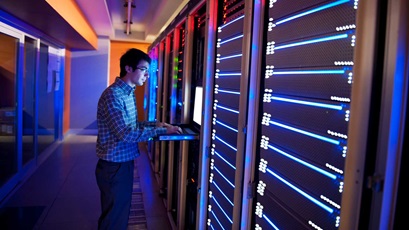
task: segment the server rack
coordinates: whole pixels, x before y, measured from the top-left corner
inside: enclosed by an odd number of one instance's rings
[[[186,46],[184,56],[183,72],[186,74],[183,80],[183,98],[182,123],[186,124],[192,122],[193,116],[193,104],[195,100],[194,95],[195,86],[202,86],[203,82],[203,74],[204,44],[206,23],[205,19],[206,13],[206,5],[204,1],[201,1],[191,9],[188,15],[186,23]],[[197,140],[193,141],[181,141],[181,149],[179,157],[180,162],[179,175],[181,179],[179,182],[178,199],[178,212],[179,212],[177,225],[179,229],[195,229],[196,221],[197,191],[199,156],[199,151],[200,141]]]
[[[264,81],[261,90],[263,94],[263,104],[260,112],[261,132],[259,138],[259,147],[260,157],[258,164],[257,194],[255,208],[255,228],[262,229],[276,228],[293,229],[308,229],[312,228],[337,229],[340,224],[341,199],[344,188],[344,178],[345,158],[347,154],[348,128],[350,116],[351,87],[353,80],[353,57],[356,40],[356,6],[353,1],[342,1],[286,2],[270,3],[267,15],[268,19],[266,44]]]
[[[171,115],[170,124],[176,124],[180,123],[182,116],[182,95],[183,89],[182,89],[184,78],[183,72],[185,41],[185,21],[182,21],[180,24],[175,26],[173,33],[173,55],[171,60],[169,63],[171,70],[172,68],[171,83],[169,86],[172,90],[170,95],[171,105]],[[179,211],[178,213],[179,190],[180,177],[179,173],[180,169],[180,164],[179,157],[181,153],[181,141],[171,141],[169,144],[168,155],[167,153],[168,161],[168,181],[167,188],[168,192],[167,201],[168,211],[171,219],[175,226],[178,226],[178,219]]]
[[[357,19],[357,10],[362,8],[373,12],[371,16],[376,17],[376,8],[367,2],[358,5],[358,1],[335,1],[279,2],[271,1],[261,5],[260,15],[266,14],[260,22],[264,31],[261,77],[250,86],[259,89],[260,108],[255,101],[253,107],[258,110],[254,133],[258,133],[257,144],[247,151],[256,152],[256,156],[249,156],[256,164],[246,171],[246,179],[252,186],[245,188],[244,193],[252,194],[242,202],[252,206],[251,210],[243,208],[242,222],[247,223],[242,229],[249,227],[258,229],[356,229],[359,221],[360,198],[364,184],[363,172],[364,172],[368,131],[370,96],[374,65],[375,33],[376,22],[365,19],[361,10],[361,18]],[[366,23],[365,33],[357,29]],[[255,140],[248,137],[247,144]],[[260,40],[254,32],[255,40]],[[244,165],[252,165],[250,160]]]
[[[211,106],[205,104],[205,110],[212,110],[205,112],[205,121],[213,123],[203,129],[203,152],[201,174],[201,192],[200,197],[202,205],[198,207],[199,213],[198,229],[202,229],[205,225],[213,229],[237,229],[240,225],[243,179],[244,141],[246,137],[245,124],[247,117],[247,101],[250,42],[249,31],[251,23],[251,1],[233,1],[208,1],[209,7],[208,11],[209,23],[207,47],[207,53],[208,60],[206,68],[211,73],[206,76],[205,82],[207,89],[205,90],[206,98],[210,98]],[[216,17],[216,21],[209,20]],[[212,33],[214,33],[214,43]],[[209,171],[205,168],[209,166]]]

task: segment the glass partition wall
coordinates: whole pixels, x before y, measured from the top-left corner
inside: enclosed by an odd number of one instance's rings
[[[59,106],[62,102],[61,81],[59,74],[61,67],[60,62],[62,58],[60,54],[61,50],[43,41],[0,22],[0,204],[14,187],[47,157],[49,151],[60,135],[61,129],[57,119]]]
[[[9,33],[4,33],[0,31],[0,186],[2,185],[16,173],[18,169],[18,157],[16,153],[16,100],[16,87],[17,65],[19,40],[18,35],[7,31]]]

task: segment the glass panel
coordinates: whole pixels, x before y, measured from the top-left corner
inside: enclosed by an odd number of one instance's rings
[[[34,135],[34,126],[35,112],[34,108],[35,102],[35,87],[36,55],[36,40],[26,37],[25,41],[24,50],[24,60],[25,58],[24,67],[23,95],[23,154],[23,165],[34,158],[35,154],[33,143]]]
[[[16,108],[15,109],[16,101],[16,77],[17,55],[19,40],[15,38],[2,33],[0,33],[0,186],[4,184],[11,177],[17,172],[17,162],[15,120]]]
[[[54,120],[54,77],[55,71],[52,71],[49,67],[50,57],[49,52],[49,48],[46,44],[41,44],[40,47],[39,70],[38,89],[38,153],[41,154],[54,140]]]

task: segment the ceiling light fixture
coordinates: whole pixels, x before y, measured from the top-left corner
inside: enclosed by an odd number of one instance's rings
[[[126,7],[126,13],[127,17],[124,23],[126,23],[126,27],[125,32],[127,35],[131,34],[132,15],[132,8],[135,8],[135,5],[133,4],[133,0],[126,0],[124,7]]]

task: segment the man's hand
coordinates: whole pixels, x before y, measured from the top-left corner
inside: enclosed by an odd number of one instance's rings
[[[174,126],[167,124],[167,126],[162,126],[165,127],[167,130],[167,134],[180,134],[182,133],[182,129],[180,127],[176,126]]]

